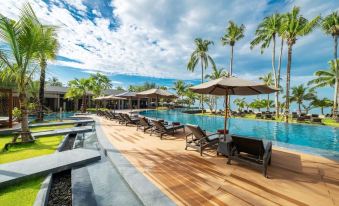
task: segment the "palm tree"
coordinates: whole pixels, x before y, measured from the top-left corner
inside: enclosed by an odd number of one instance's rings
[[[46,83],[47,85],[52,86],[57,86],[62,87],[63,86],[62,81],[61,83],[57,77],[51,77],[51,79],[50,77]]]
[[[261,77],[259,77],[259,80],[263,81],[264,84],[270,87],[270,86],[274,85],[274,82],[272,72],[269,72],[269,73]],[[270,101],[270,97],[268,93],[267,98],[267,102],[268,104]],[[267,111],[269,111],[270,106],[267,104]]]
[[[176,92],[179,97],[180,97],[181,101],[183,100],[183,97],[186,91],[187,87],[187,86],[184,81],[180,80],[176,80],[178,81],[174,82],[174,84],[173,88]]]
[[[36,71],[37,67],[35,65],[39,62],[35,55],[38,51],[39,43],[40,26],[34,12],[29,4],[25,4],[21,10],[21,12],[18,22],[7,18],[0,14],[0,40],[8,45],[8,47],[0,47],[0,71],[1,79],[10,79],[15,82],[17,91],[19,95],[20,110],[22,115],[21,128],[21,137],[23,143],[31,140],[31,136],[28,125],[28,112],[27,107],[28,103],[27,94],[27,88],[32,78]]]
[[[71,99],[76,99],[80,97],[81,95],[82,99],[81,112],[85,113],[87,108],[87,92],[92,90],[92,83],[90,78],[83,78],[79,79],[75,79],[68,82],[69,89],[65,95],[66,98]]]
[[[197,96],[197,94],[188,89],[188,91],[187,89],[185,95],[187,98],[186,100],[189,108],[194,104],[196,99],[198,99]]]
[[[228,77],[230,76],[228,72],[223,68],[219,68],[219,69],[215,67],[215,69],[214,67],[211,74],[208,74],[204,77],[207,79],[213,80],[223,77]],[[214,100],[215,110],[216,111],[218,106],[217,106],[219,96],[218,98],[218,96],[214,96]]]
[[[27,89],[28,95],[27,95],[30,100],[30,102],[36,104],[36,106],[39,102],[39,92],[40,82],[38,81],[31,81],[28,86]]]
[[[276,13],[272,15],[264,18],[263,22],[260,23],[256,31],[256,35],[255,39],[251,42],[251,49],[253,49],[255,45],[261,44],[261,53],[263,53],[264,49],[268,48],[270,46],[271,42],[273,43],[272,50],[272,70],[274,78],[274,86],[279,89],[278,80],[278,74],[276,70],[276,62],[275,58],[276,44],[276,38],[281,28],[281,16]],[[278,102],[279,96],[279,92],[275,92],[275,101],[276,115],[278,118],[279,114]]]
[[[333,101],[332,101],[327,98],[319,99],[318,98],[314,99],[311,103],[314,107],[318,107],[321,109],[321,113],[323,116],[324,112],[324,108],[327,108],[333,106]]]
[[[40,35],[38,51],[36,55],[39,60],[40,69],[40,73],[39,102],[39,109],[37,117],[38,122],[39,121],[43,121],[44,116],[43,109],[44,92],[45,88],[46,71],[47,63],[48,60],[54,60],[56,57],[57,51],[59,46],[57,40],[55,27],[41,25],[40,30]]]
[[[288,47],[288,58],[286,76],[286,93],[285,98],[286,96],[285,115],[285,121],[288,122],[289,108],[289,102],[290,96],[289,98],[290,84],[291,65],[292,63],[292,50],[293,46],[296,42],[298,37],[304,36],[308,34],[313,31],[313,30],[316,26],[320,17],[318,16],[310,21],[305,18],[301,15],[299,13],[300,9],[298,7],[294,7],[291,12],[287,13],[283,18],[282,27],[282,35],[285,40],[286,40]]]
[[[321,25],[322,28],[325,33],[332,36],[334,41],[334,60],[336,60],[338,59],[337,54],[338,40],[339,32],[339,12],[337,11],[336,11],[327,16],[322,20]],[[338,97],[339,83],[339,79],[338,75],[336,75],[335,78],[335,87],[334,85],[336,95],[338,95],[334,98],[333,111],[333,117],[336,117],[338,106]],[[335,73],[338,73],[339,68],[338,65],[338,60],[335,65],[335,71],[338,71]]]
[[[239,111],[242,111],[243,108],[245,108],[246,104],[245,98],[236,98],[233,102],[238,108]]]
[[[298,106],[299,113],[301,113],[301,105],[302,105],[304,101],[310,101],[315,99],[316,97],[316,93],[314,89],[310,89],[306,87],[302,84],[294,87],[292,87],[292,95],[290,98],[290,102],[295,102],[299,105]]]
[[[313,88],[318,88],[330,86],[330,87],[334,87],[333,102],[333,106],[332,111],[333,109],[333,114],[335,114],[335,110],[337,110],[337,107],[335,102],[338,97],[339,94],[337,93],[339,92],[336,88],[336,81],[339,77],[338,71],[337,73],[336,70],[336,64],[334,60],[332,60],[327,63],[330,65],[330,68],[326,70],[319,70],[313,74],[317,77],[316,78],[308,82],[308,85],[313,85],[312,89]],[[336,60],[337,64],[339,64],[339,59]]]
[[[229,72],[232,77],[233,67],[234,49],[235,43],[244,37],[244,33],[245,27],[242,23],[239,27],[236,23],[232,22],[234,21],[229,21],[228,27],[226,28],[226,32],[222,38],[221,39],[222,44],[223,46],[230,45],[231,47],[230,69],[230,71]]]
[[[101,96],[103,91],[112,88],[111,80],[105,75],[101,74],[98,72],[95,74],[91,74],[90,78],[89,79],[91,85],[90,86],[91,91],[94,93],[94,96]]]
[[[195,44],[196,48],[195,49],[192,53],[189,60],[187,67],[188,70],[194,72],[195,69],[198,64],[199,61],[201,65],[201,83],[205,82],[204,81],[204,70],[209,66],[207,65],[211,64],[213,69],[214,67],[215,69],[215,65],[214,61],[210,55],[209,56],[208,50],[210,45],[213,45],[213,41],[205,40],[200,39],[202,38],[196,38],[195,40]],[[203,95],[201,95],[200,103],[201,105],[202,111],[204,110],[203,99]]]

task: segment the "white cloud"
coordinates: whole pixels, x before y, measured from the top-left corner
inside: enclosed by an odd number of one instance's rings
[[[89,8],[80,0],[68,0],[64,2],[77,9],[79,14],[83,15],[90,11],[97,16],[94,21],[85,18],[81,21],[77,21],[73,14],[64,6],[55,0],[49,5],[39,0],[30,0],[32,5],[38,16],[43,22],[59,26],[58,37],[61,46],[59,55],[82,62],[82,63],[59,61],[52,62],[51,64],[81,68],[92,71],[100,71],[118,74],[133,74],[145,76],[190,79],[199,78],[200,72],[192,73],[186,71],[186,65],[188,58],[194,47],[193,41],[196,36],[212,40],[216,43],[210,48],[210,52],[216,60],[218,64],[228,68],[229,48],[221,46],[220,39],[229,20],[233,20],[239,24],[243,23],[246,27],[245,38],[236,44],[235,55],[235,72],[240,75],[250,72],[248,77],[256,76],[261,72],[270,71],[270,49],[261,56],[258,49],[250,50],[249,45],[257,25],[264,17],[276,11],[281,12],[289,11],[294,4],[302,7],[301,12],[308,18],[320,14],[327,14],[339,6],[337,2],[333,1],[324,2],[320,1],[302,0],[295,1],[284,4],[270,4],[265,1],[252,1],[244,0],[232,1],[216,0],[212,1],[180,0],[160,0],[156,1],[140,0],[112,0],[114,18],[119,18],[120,26],[115,30],[110,30],[110,19],[103,18],[103,12],[95,8]],[[295,47],[294,59],[301,58],[305,60],[302,66],[311,65],[309,61],[319,57],[330,56],[323,53],[330,53],[331,43],[329,38],[318,31],[310,35],[299,39]],[[6,16],[17,18],[21,5],[27,0],[1,0],[0,5],[0,12]],[[327,58],[323,63],[326,67]],[[259,67],[259,71],[253,70]],[[295,68],[301,65],[294,65]]]

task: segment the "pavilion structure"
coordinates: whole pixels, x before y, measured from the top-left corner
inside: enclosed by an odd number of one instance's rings
[[[12,113],[13,107],[13,93],[12,89],[4,88],[0,88],[0,127],[6,126],[7,127],[12,128],[13,124],[13,117]]]

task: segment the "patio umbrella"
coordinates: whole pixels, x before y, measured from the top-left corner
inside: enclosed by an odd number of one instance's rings
[[[228,106],[227,95],[251,95],[266,94],[273,93],[279,91],[278,89],[272,88],[262,83],[258,83],[253,81],[246,80],[235,77],[223,77],[218,79],[203,83],[189,88],[193,92],[201,94],[209,94],[214,95],[225,96],[225,108],[224,131],[225,136],[227,125],[227,112]]]

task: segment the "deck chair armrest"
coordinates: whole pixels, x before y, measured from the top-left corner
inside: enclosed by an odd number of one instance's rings
[[[193,133],[190,133],[186,135],[185,137],[186,143],[189,137],[190,136],[193,140]]]
[[[263,158],[264,165],[267,165],[271,157],[272,151],[272,142],[268,142],[266,145],[265,152]]]

